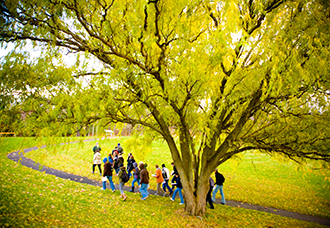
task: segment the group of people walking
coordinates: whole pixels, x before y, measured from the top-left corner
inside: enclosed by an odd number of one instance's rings
[[[94,174],[96,165],[98,166],[102,180],[103,187],[101,189],[106,191],[106,181],[108,180],[110,184],[110,188],[115,192],[115,186],[112,179],[114,171],[119,180],[119,189],[124,202],[127,198],[127,197],[123,190],[124,185],[132,178],[130,193],[135,191],[135,182],[139,187],[139,191],[142,196],[141,200],[146,200],[150,194],[148,191],[150,179],[146,164],[142,162],[138,163],[135,160],[133,155],[129,152],[127,159],[127,167],[124,166],[123,149],[119,143],[109,155],[103,159],[104,167],[102,176],[101,163],[102,165],[101,156],[101,149],[97,141],[97,143],[93,148],[94,155],[93,160],[92,173]],[[184,204],[184,200],[182,192],[182,186],[180,176],[173,162],[171,164],[173,168],[171,183],[172,186],[169,185],[170,173],[164,164],[160,167],[156,164],[156,173],[151,176],[156,178],[157,186],[156,195],[163,196],[169,193],[171,201],[174,201],[177,194],[179,194],[180,204]],[[207,195],[206,201],[209,203],[211,209],[214,209],[213,201],[214,203],[216,194],[220,189],[221,199],[221,204],[225,204],[225,199],[223,191],[223,183],[225,179],[222,174],[215,170],[216,183],[210,176],[210,189]]]

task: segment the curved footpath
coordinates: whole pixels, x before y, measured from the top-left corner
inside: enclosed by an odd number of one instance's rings
[[[37,147],[33,147],[24,150],[24,153],[20,151],[16,151],[11,153],[7,155],[8,158],[16,162],[20,162],[23,165],[33,169],[65,179],[96,186],[102,187],[101,181],[92,180],[88,178],[68,173],[58,170],[47,167],[37,163],[30,159],[25,157],[24,154],[31,151],[39,149]],[[262,206],[239,202],[226,200],[226,205],[229,206],[237,207],[254,210],[266,212],[296,219],[305,221],[318,223],[324,225],[330,226],[330,219],[311,216],[283,210],[282,209],[278,209]],[[155,194],[157,191],[150,189],[148,190],[151,194]],[[124,186],[124,191],[129,191],[130,187]],[[215,204],[220,204],[221,201],[217,198]],[[110,189],[108,182],[106,187]],[[116,189],[119,189],[118,185],[116,185]],[[40,148],[46,147],[45,145]],[[76,143],[75,141],[70,143]]]

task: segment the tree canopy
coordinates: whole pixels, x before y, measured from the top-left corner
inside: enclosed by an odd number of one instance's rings
[[[22,96],[16,109],[28,113],[24,125],[39,129],[65,130],[66,123],[76,127],[100,121],[104,124],[113,123],[129,123],[151,131],[160,136],[166,141],[181,177],[186,199],[186,210],[194,215],[205,214],[205,198],[208,188],[208,178],[214,169],[235,155],[248,150],[256,150],[271,154],[281,154],[298,162],[308,159],[330,162],[329,101],[329,58],[330,3],[323,0],[299,0],[295,1],[275,0],[180,1],[166,0],[133,1],[95,0],[21,0],[9,1],[1,0],[1,20],[0,39],[2,45],[12,42],[19,47],[29,42],[35,47],[43,47],[45,55],[34,63],[26,62],[26,54],[13,53],[5,59],[1,70],[2,92],[1,97],[10,98],[10,93],[17,90]],[[94,71],[86,68],[66,67],[55,61],[61,51],[84,55],[87,61],[84,66],[88,67],[88,60],[93,57],[103,64],[102,70]],[[1,111],[13,110],[13,102],[9,101]],[[84,85],[81,79],[88,77],[88,86]]]

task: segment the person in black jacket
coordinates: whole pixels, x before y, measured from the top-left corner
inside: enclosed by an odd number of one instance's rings
[[[133,164],[135,162],[136,162],[133,155],[130,153],[128,154],[127,163],[127,171],[129,175],[130,178],[131,176],[131,171],[134,169]]]
[[[219,174],[218,169],[216,169],[215,172],[216,181],[215,185],[216,184],[213,189],[212,201],[215,202],[215,197],[218,190],[220,190],[221,198],[221,204],[226,204],[225,198],[223,190],[223,184],[225,180],[224,176],[220,173]]]
[[[177,187],[175,191],[173,193],[172,197],[170,198],[173,202],[174,201],[176,196],[177,192],[179,193],[180,201],[180,205],[184,204],[184,199],[182,193],[182,187],[181,180],[179,175],[176,175],[176,183],[177,181],[176,185],[177,183],[176,187]]]
[[[173,168],[173,170],[171,174],[172,176],[173,174],[173,177],[171,181],[172,186],[172,190],[174,190],[174,189],[177,184],[176,181],[177,183],[177,177],[179,174],[174,164],[174,162],[171,163],[171,164]]]

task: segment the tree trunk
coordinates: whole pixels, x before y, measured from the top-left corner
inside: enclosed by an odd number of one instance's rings
[[[206,197],[209,190],[209,176],[207,175],[203,175],[205,176],[201,176],[198,178],[197,185],[195,191],[192,191],[192,189],[186,189],[186,183],[182,182],[185,198],[185,210],[190,214],[196,216],[202,216],[205,214],[206,210]]]

